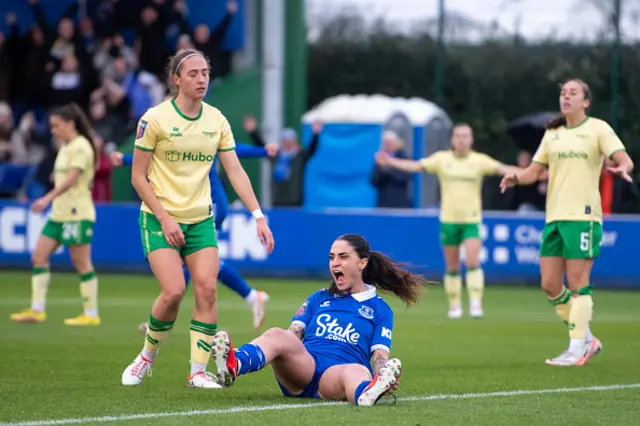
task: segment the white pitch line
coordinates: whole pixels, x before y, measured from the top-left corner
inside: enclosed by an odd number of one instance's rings
[[[220,409],[198,410],[176,412],[148,413],[112,416],[41,420],[21,422],[1,423],[0,426],[48,426],[93,423],[102,423],[118,421],[127,421],[145,419],[153,419],[173,417],[180,417],[242,413],[272,411],[332,406],[347,405],[343,402],[319,402],[315,403],[291,404],[280,404],[261,406],[245,406]],[[531,395],[599,391],[605,391],[631,389],[640,389],[640,383],[624,384],[586,387],[529,390],[502,391],[483,393],[444,394],[425,396],[403,397],[396,398],[400,402],[409,402],[460,399],[469,399]]]

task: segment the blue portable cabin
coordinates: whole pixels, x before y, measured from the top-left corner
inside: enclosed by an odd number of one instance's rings
[[[375,206],[376,193],[369,181],[374,165],[374,154],[379,150],[382,132],[393,129],[405,142],[405,150],[411,158],[421,158],[449,146],[452,123],[448,115],[434,103],[420,98],[394,98],[382,95],[340,95],[326,100],[303,115],[302,137],[303,145],[311,140],[311,125],[316,119],[324,123],[318,150],[305,169],[305,196],[304,207],[312,209],[335,208],[371,208]],[[409,189],[414,208],[432,207],[437,204],[437,182],[435,177],[424,174],[415,176]]]

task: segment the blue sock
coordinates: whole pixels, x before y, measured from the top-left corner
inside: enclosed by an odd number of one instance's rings
[[[252,289],[239,273],[239,272],[225,262],[220,261],[220,269],[218,279],[226,286],[238,294],[243,298],[246,298],[250,293]]]
[[[190,274],[186,266],[186,265],[183,264],[183,271],[185,282],[185,286],[186,288],[189,286],[190,278]]]
[[[238,375],[245,374],[261,370],[265,365],[265,357],[261,348],[254,344],[249,343],[243,345],[235,351],[235,355],[238,362]]]
[[[357,404],[359,398],[364,391],[367,386],[372,382],[370,381],[363,381],[356,389],[354,395],[354,400],[356,403]]]

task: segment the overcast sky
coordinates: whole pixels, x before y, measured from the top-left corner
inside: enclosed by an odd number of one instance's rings
[[[446,8],[465,15],[487,25],[497,21],[501,28],[513,33],[517,26],[522,35],[528,38],[535,38],[544,36],[554,31],[560,36],[573,35],[581,38],[594,32],[594,28],[602,26],[603,19],[597,8],[588,3],[589,1],[606,3],[611,0],[449,0],[445,0]],[[438,0],[307,0],[311,11],[339,9],[341,4],[353,5],[361,8],[371,15],[384,15],[392,19],[404,22],[419,19],[434,18],[437,14]],[[622,14],[625,18],[623,28],[627,37],[637,39],[640,32],[637,18],[640,14],[640,3],[635,10],[628,10]]]

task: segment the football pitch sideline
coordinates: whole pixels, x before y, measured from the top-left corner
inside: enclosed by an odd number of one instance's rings
[[[437,425],[538,425],[542,424],[637,425],[640,418],[640,325],[640,292],[596,290],[593,332],[603,342],[604,351],[583,368],[548,367],[543,360],[567,348],[568,334],[539,289],[515,287],[487,287],[484,320],[448,320],[443,290],[436,286],[427,290],[419,304],[408,308],[391,296],[385,296],[395,311],[392,354],[403,361],[403,376],[395,405],[392,397],[371,408],[282,397],[269,367],[260,372],[240,377],[232,389],[210,390],[187,388],[189,354],[188,326],[193,300],[189,292],[174,330],[160,352],[152,373],[140,387],[130,388],[120,385],[121,372],[140,350],[144,340],[136,326],[147,318],[158,289],[152,277],[140,275],[100,275],[100,305],[102,326],[79,328],[65,326],[62,319],[77,315],[81,310],[77,278],[72,274],[53,274],[48,301],[46,324],[13,324],[8,320],[11,313],[28,306],[30,287],[28,272],[0,272],[0,425],[129,424],[260,424],[330,425],[347,424]],[[328,283],[318,281],[261,279],[249,281],[257,288],[266,290],[271,295],[265,327],[288,327],[292,315],[309,294]],[[256,336],[247,304],[222,286],[219,292],[219,326],[229,330],[237,347]]]

